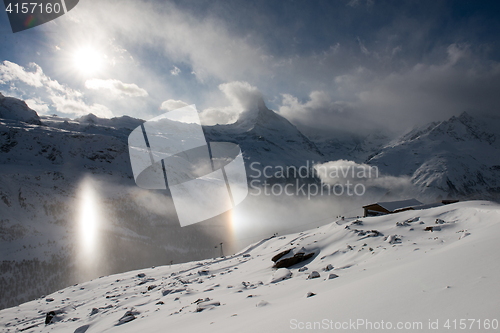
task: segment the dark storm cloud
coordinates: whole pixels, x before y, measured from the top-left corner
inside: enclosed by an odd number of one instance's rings
[[[361,67],[347,74],[334,77],[334,89],[313,91],[304,102],[289,94],[283,94],[280,113],[292,120],[300,126],[317,127],[321,129],[364,130],[383,128],[389,128],[398,131],[410,126],[436,120],[441,120],[465,111],[479,114],[500,115],[499,111],[500,95],[495,92],[500,91],[500,64],[492,61],[486,61],[473,53],[468,46],[451,44],[447,50],[447,58],[438,64],[417,63],[413,67],[379,73],[369,68]]]
[[[238,80],[246,80],[260,89],[272,106],[299,126],[318,128],[327,131],[331,129],[367,130],[378,126],[403,129],[414,124],[443,119],[462,112],[497,114],[498,110],[500,81],[499,65],[500,49],[498,38],[500,34],[499,5],[491,2],[477,3],[462,1],[409,1],[391,2],[385,1],[305,2],[301,1],[275,2],[264,1],[250,2],[237,2],[209,1],[196,6],[194,2],[179,2],[180,7],[198,17],[210,16],[223,22],[234,35],[259,48],[270,60],[266,66],[256,70],[258,77],[239,77]]]

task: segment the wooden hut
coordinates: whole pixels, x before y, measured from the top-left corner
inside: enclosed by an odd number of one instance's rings
[[[415,206],[423,205],[424,204],[415,199],[409,199],[407,200],[397,201],[383,202],[379,202],[364,206],[363,205],[364,213],[364,217],[382,215],[394,213],[412,209]]]

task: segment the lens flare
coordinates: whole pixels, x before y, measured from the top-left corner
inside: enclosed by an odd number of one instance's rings
[[[84,251],[88,253],[88,252],[92,252],[96,245],[97,230],[99,222],[97,210],[96,195],[95,191],[89,182],[85,182],[82,187],[81,197],[80,216],[79,218],[80,234],[81,243]]]
[[[237,207],[232,210],[231,215],[230,233],[235,247],[240,249],[242,245],[246,245],[245,241],[248,237],[249,234],[252,234],[251,225],[248,220],[248,216],[251,214],[245,214],[245,211],[239,207]]]

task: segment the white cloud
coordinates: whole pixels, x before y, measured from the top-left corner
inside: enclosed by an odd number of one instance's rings
[[[468,55],[469,51],[469,46],[467,45],[452,44],[447,47],[448,62],[448,66],[452,66],[456,64],[460,59],[464,58]]]
[[[353,161],[345,160],[337,160],[315,165],[314,168],[322,182],[331,186],[339,185],[354,184],[360,184],[367,188],[370,187],[376,187],[395,192],[403,192],[407,191],[412,192],[414,188],[411,182],[411,178],[407,176],[403,176],[397,177],[381,174],[376,166],[373,166],[362,163],[357,163]]]
[[[236,108],[240,111],[246,111],[257,107],[257,104],[262,97],[261,92],[255,87],[251,85],[247,82],[236,81],[219,85],[219,89],[225,94],[226,98],[230,101],[232,106]]]
[[[51,96],[51,99],[57,110],[58,111],[63,113],[70,114],[77,116],[82,116],[91,113],[99,117],[104,118],[109,118],[113,117],[113,113],[106,106],[98,104],[89,105],[79,99],[68,98],[68,96]]]
[[[357,41],[358,41],[361,52],[366,55],[369,55],[370,53],[363,43],[362,42],[359,37],[357,37]]]
[[[208,18],[202,19],[180,9],[172,3],[162,3],[162,7],[155,3],[131,0],[120,0],[120,7],[111,2],[102,2],[98,11],[91,5],[79,4],[79,11],[71,14],[77,18],[79,22],[84,22],[86,28],[90,34],[100,35],[104,33],[110,36],[124,36],[127,42],[137,47],[148,46],[162,49],[166,57],[173,62],[188,63],[198,79],[202,81],[213,78],[225,81],[248,79],[249,76],[256,78],[269,73],[271,69],[272,57],[259,45],[253,44],[247,39],[238,37],[220,20]],[[68,31],[74,28],[81,30],[81,25],[74,26],[74,22],[66,21],[60,23],[67,24]],[[176,67],[168,71],[174,75],[179,74],[181,69]],[[107,15],[113,11],[113,15]]]
[[[45,114],[49,113],[49,106],[38,98],[35,98],[31,99],[26,99],[25,101],[28,106],[29,107],[35,111],[40,115],[41,114]]]
[[[23,67],[9,61],[5,60],[0,66],[0,84],[6,84],[10,82],[18,80],[28,85],[35,87],[42,87],[47,80],[47,78],[44,74],[40,66],[34,63],[30,63],[30,67],[36,70],[33,72],[26,71]]]
[[[109,91],[115,95],[119,96],[123,95],[133,97],[144,97],[148,96],[148,92],[145,90],[132,83],[124,83],[118,80],[114,79],[103,80],[101,79],[90,79],[85,82],[85,86],[87,89],[98,90],[104,89]]]
[[[222,108],[211,107],[203,110],[200,114],[200,120],[203,125],[210,126],[220,124],[230,124],[236,122],[238,118],[239,113],[230,112],[228,107]]]
[[[359,123],[354,125],[352,124],[355,111],[350,103],[339,101],[333,101],[331,96],[327,93],[323,91],[312,91],[309,96],[309,100],[304,102],[300,102],[297,97],[290,94],[282,94],[282,105],[278,108],[278,113],[288,119],[295,124],[301,129],[307,132],[307,129],[317,129],[330,132],[337,130],[345,131],[347,129],[352,129],[353,126],[362,129]]]
[[[161,104],[160,109],[163,110],[170,111],[178,109],[190,105],[180,100],[176,100],[170,99],[165,101]]]
[[[174,66],[174,68],[169,72],[173,75],[176,76],[180,74],[181,72],[181,71],[178,67]]]
[[[249,84],[248,82],[235,81],[219,85],[219,89],[223,92],[230,105],[225,107],[214,107],[203,110],[200,114],[201,122],[206,125],[224,124],[233,123],[236,121],[243,112],[251,112],[257,110],[258,104],[262,99],[262,94],[257,88]]]
[[[334,109],[336,105],[328,94],[323,91],[312,91],[309,96],[310,100],[304,103],[299,102],[297,98],[289,94],[283,94],[283,99],[282,104],[284,105],[280,108],[280,112],[282,112],[293,118],[295,114],[297,117],[304,112],[303,109],[307,113],[314,112],[318,110],[324,110],[326,111]]]
[[[37,95],[26,99],[27,104],[34,109],[42,113],[48,113],[50,110],[49,103],[43,101],[44,97],[51,101],[56,110],[67,115],[80,116],[92,113],[100,117],[104,117],[108,118],[113,116],[112,112],[106,106],[99,104],[95,104],[89,105],[83,100],[84,96],[81,92],[62,85],[57,81],[52,79],[44,74],[42,68],[38,65],[34,63],[30,63],[30,67],[35,71],[30,71],[19,65],[5,60],[0,66],[0,84],[7,84],[14,85],[19,82],[26,84],[28,87],[40,88],[44,88],[45,93],[43,98],[42,93],[37,89],[32,95]],[[30,96],[29,89],[23,89],[25,94]]]

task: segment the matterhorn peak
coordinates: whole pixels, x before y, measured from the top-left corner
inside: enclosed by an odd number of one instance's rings
[[[262,97],[261,97],[256,100],[253,108],[248,109],[241,113],[236,123],[247,127],[252,128],[256,126],[271,127],[275,126],[279,123],[281,124],[286,123],[287,127],[295,127],[284,118],[272,110],[267,107]]]

